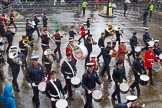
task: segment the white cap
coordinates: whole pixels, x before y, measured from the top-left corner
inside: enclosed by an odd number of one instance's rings
[[[109,43],[112,41],[109,39],[107,39],[106,42]]]
[[[133,95],[130,95],[126,96],[126,99],[129,101],[135,101],[137,98],[137,96]]]
[[[148,43],[150,47],[152,46],[153,48],[154,44],[154,41],[149,41]]]
[[[73,42],[75,40],[73,39],[69,39],[69,42]]]
[[[88,23],[83,22],[83,25],[86,25]]]
[[[145,27],[145,30],[149,30],[149,27]]]
[[[17,49],[17,46],[11,46],[10,49]]]
[[[159,40],[154,40],[154,42],[159,42]]]
[[[50,49],[46,49],[44,52],[44,55],[48,55],[51,54],[51,50]]]
[[[91,57],[96,58],[96,55],[92,55],[89,57],[93,58]]]
[[[125,40],[121,40],[121,42],[125,43]]]
[[[87,63],[86,66],[94,66],[94,63]]]
[[[39,55],[35,55],[30,58],[32,59],[39,59]]]

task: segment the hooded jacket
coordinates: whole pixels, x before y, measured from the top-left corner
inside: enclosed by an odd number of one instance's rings
[[[16,108],[16,105],[14,97],[12,93],[12,86],[8,85],[6,85],[4,89],[4,93],[2,94],[0,94],[0,102],[1,102],[3,107],[6,108]]]

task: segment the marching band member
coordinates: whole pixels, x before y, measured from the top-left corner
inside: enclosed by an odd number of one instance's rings
[[[11,68],[13,80],[12,81],[12,85],[14,89],[14,90],[19,92],[20,91],[19,86],[17,80],[17,78],[19,74],[20,70],[20,66],[22,65],[22,67],[25,63],[25,58],[23,54],[19,52],[17,46],[11,46],[9,50],[9,52],[7,58],[7,62]],[[16,60],[17,58],[21,58],[21,60]]]
[[[11,31],[10,27],[8,25],[7,30],[5,33],[5,37],[6,37],[8,42],[8,46],[6,52],[8,53],[10,47],[12,46],[13,38],[15,34],[15,33]]]
[[[55,34],[53,35],[55,39],[56,46],[57,46],[54,51],[55,56],[57,51],[58,52],[60,60],[62,57],[60,48],[61,44],[61,39],[62,37],[60,33],[59,34],[59,29],[57,29]]]
[[[52,108],[56,108],[56,104],[55,106],[57,100],[60,99],[61,95],[59,94],[62,93],[63,94],[65,98],[67,98],[67,94],[65,94],[65,92],[62,86],[60,79],[58,79],[56,75],[56,71],[52,70],[50,74],[50,78],[51,78],[47,83],[45,92],[48,98],[50,99]]]
[[[111,44],[111,40],[109,40],[108,42],[107,40],[107,45],[103,50],[103,57],[104,63],[104,67],[101,73],[101,76],[104,76],[106,70],[108,77],[108,81],[112,82],[110,81],[112,81],[110,73],[110,65],[109,67],[111,60],[111,54],[112,56],[111,51],[113,50]]]
[[[94,63],[94,71],[97,71],[98,69],[98,67],[96,59],[96,55],[91,55],[91,57],[89,58],[91,58],[89,62],[87,63]]]
[[[80,30],[81,36],[78,41],[79,43],[77,44],[80,44],[80,39],[81,41],[82,37],[85,42],[86,31],[87,27],[86,28],[86,23],[82,23],[84,24],[80,27]]]
[[[144,50],[148,50],[148,46],[149,46],[148,42],[152,40],[151,36],[149,34],[148,29],[150,28],[145,28],[145,33],[143,35],[143,41],[146,47],[142,49]]]
[[[4,13],[2,14],[4,25],[7,26],[7,22],[6,13]]]
[[[16,25],[14,21],[15,15],[14,14],[14,10],[11,10],[10,17],[10,24],[9,22],[8,26],[11,26],[11,24],[14,26],[15,30],[16,33],[17,29]]]
[[[94,89],[95,91],[96,83],[100,85],[101,87],[102,88],[103,88],[103,84],[101,80],[100,80],[98,75],[96,71],[94,71],[94,63],[88,63],[86,64],[87,68],[86,72],[83,74],[82,79],[82,87],[84,88],[86,97],[86,105],[85,103],[84,108],[93,108],[92,105],[92,95]]]
[[[132,68],[134,75],[135,80],[134,81],[131,85],[130,88],[132,91],[135,91],[134,88],[135,86],[137,90],[137,95],[139,98],[141,94],[139,84],[140,79],[140,75],[142,75],[145,71],[146,73],[145,65],[144,67],[144,62],[142,58],[142,55],[139,53],[137,53],[136,56],[136,58],[133,62],[133,67]]]
[[[89,34],[87,38],[85,40],[84,44],[88,51],[88,54],[85,60],[85,67],[86,65],[90,59],[90,55],[92,51],[93,39],[91,34]]]
[[[114,68],[112,76],[115,83],[115,87],[116,87],[112,95],[112,99],[115,100],[118,100],[118,103],[121,103],[120,90],[119,85],[120,87],[120,85],[123,81],[123,79],[127,81],[128,82],[127,78],[126,77],[124,65],[124,61],[123,60],[119,60],[117,64],[117,67]],[[115,96],[117,95],[117,99],[116,98]]]
[[[69,40],[72,39],[74,39],[74,37],[76,34],[76,32],[74,26],[71,26],[70,30],[69,31]]]
[[[27,72],[26,78],[27,80],[31,85],[33,90],[33,94],[34,94],[32,98],[32,101],[35,103],[36,107],[37,108],[39,108],[40,104],[39,98],[39,94],[38,85],[43,79],[44,78],[46,82],[47,78],[45,74],[44,70],[41,64],[40,65],[38,61],[39,57],[38,55],[35,56],[33,56],[31,57],[32,61],[32,65],[26,68],[28,69],[26,70]]]
[[[115,31],[116,37],[116,41],[118,41],[118,45],[120,45],[121,41],[120,43],[121,39],[121,38],[123,31],[121,29],[121,25],[119,24],[115,27],[117,27]]]
[[[30,42],[32,42],[33,38],[32,39],[33,33],[34,28],[29,19],[27,19],[26,22],[26,34]]]
[[[4,37],[5,35],[5,26],[3,22],[4,21],[0,21],[0,36]]]
[[[90,34],[90,30],[91,18],[87,18],[86,25],[88,30],[87,34],[88,32],[88,36]]]
[[[67,58],[68,59],[64,60],[61,66],[61,71],[64,76],[64,77],[66,84],[64,89],[67,91],[68,91],[68,95],[69,99],[74,100],[72,96],[71,82],[71,78],[76,75],[77,70],[76,69],[75,62],[72,58],[72,56],[71,52],[70,52],[66,54]]]
[[[41,21],[38,19],[38,15],[36,13],[34,16],[34,21],[35,23],[33,32],[36,30],[39,38],[40,35],[38,27],[38,23]]]
[[[42,19],[43,19],[43,27],[45,28],[49,27],[46,25],[48,25],[48,21],[49,19],[47,15],[46,14],[45,12],[44,15]]]
[[[45,65],[46,71],[46,75],[48,78],[49,80],[50,76],[49,77],[50,74],[50,70],[51,72],[52,65],[54,61],[54,57],[53,56],[55,55],[52,54],[50,49],[46,49],[43,53],[43,55],[42,60]]]
[[[49,35],[50,35],[47,29],[44,29],[44,33],[42,33],[40,37],[41,37],[41,45],[43,52],[47,49],[49,48],[49,39],[50,41]]]
[[[75,46],[74,41],[74,39],[71,39],[70,38],[69,43],[66,47],[66,54],[69,53],[69,52],[73,54],[73,50]],[[72,58],[74,59],[76,65],[76,61],[77,61],[72,54]]]
[[[125,55],[128,51],[126,47],[125,42],[124,40],[121,40],[121,44],[119,45],[118,52],[118,59],[123,60],[124,62],[125,58]]]
[[[103,53],[103,50],[105,46],[104,43],[105,38],[105,34],[103,33],[101,33],[101,36],[98,41],[98,46],[100,47],[101,51],[97,57],[98,62],[100,57]]]
[[[136,32],[134,32],[132,37],[130,39],[130,45],[132,50],[131,51],[127,56],[128,56],[128,60],[131,55],[133,55],[134,60],[135,58],[135,47],[136,47],[138,43],[137,39]]]
[[[146,70],[147,74],[148,76],[149,74],[150,80],[150,84],[153,85],[152,72],[152,65],[154,62],[155,52],[154,54],[153,47],[155,46],[150,46],[149,44],[148,48],[149,48],[144,54],[144,66],[148,69]]]
[[[21,54],[22,52],[25,57],[26,58],[27,58],[28,50],[28,43],[26,44],[22,41],[28,40],[26,35],[23,35],[22,38],[23,39],[19,41],[19,47],[21,52]]]
[[[159,44],[159,40],[154,40],[154,50],[155,56],[159,56],[161,53],[161,49]]]

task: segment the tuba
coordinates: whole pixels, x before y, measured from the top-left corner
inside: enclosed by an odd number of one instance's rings
[[[106,30],[109,34],[111,36],[115,35],[114,34],[113,26],[111,25],[107,25]]]
[[[44,52],[44,54],[51,64],[55,61],[54,60],[50,49],[46,49]]]
[[[24,43],[22,44],[29,45],[29,40],[28,39],[24,39],[23,42]]]

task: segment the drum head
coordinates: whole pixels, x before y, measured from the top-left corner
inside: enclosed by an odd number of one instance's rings
[[[46,82],[41,82],[40,84],[39,82],[38,89],[39,91],[44,92],[46,88]]]
[[[126,96],[126,99],[130,101],[135,101],[137,98],[137,96],[133,95],[130,95]]]
[[[56,108],[66,108],[68,106],[68,102],[64,99],[59,99],[56,103]]]
[[[87,48],[83,45],[79,45],[75,46],[73,50],[74,50],[73,53],[74,58],[78,60],[81,60],[85,58],[86,56],[87,58],[88,53]]]
[[[154,62],[152,66],[153,70],[155,70],[157,72],[161,70],[161,64],[157,62]]]
[[[149,81],[149,77],[146,75],[142,75],[141,74],[140,79],[144,81]]]
[[[78,85],[81,81],[79,77],[74,76],[73,78],[72,76],[71,83],[74,85]]]
[[[159,55],[160,60],[162,60],[162,54]]]
[[[135,52],[140,52],[141,51],[141,47],[137,46],[136,48],[135,46]]]
[[[101,99],[102,98],[102,94],[101,90],[94,90],[92,94],[92,97],[97,100]]]
[[[120,86],[120,90],[124,92],[128,91],[129,89],[129,87],[128,83],[121,83]]]

